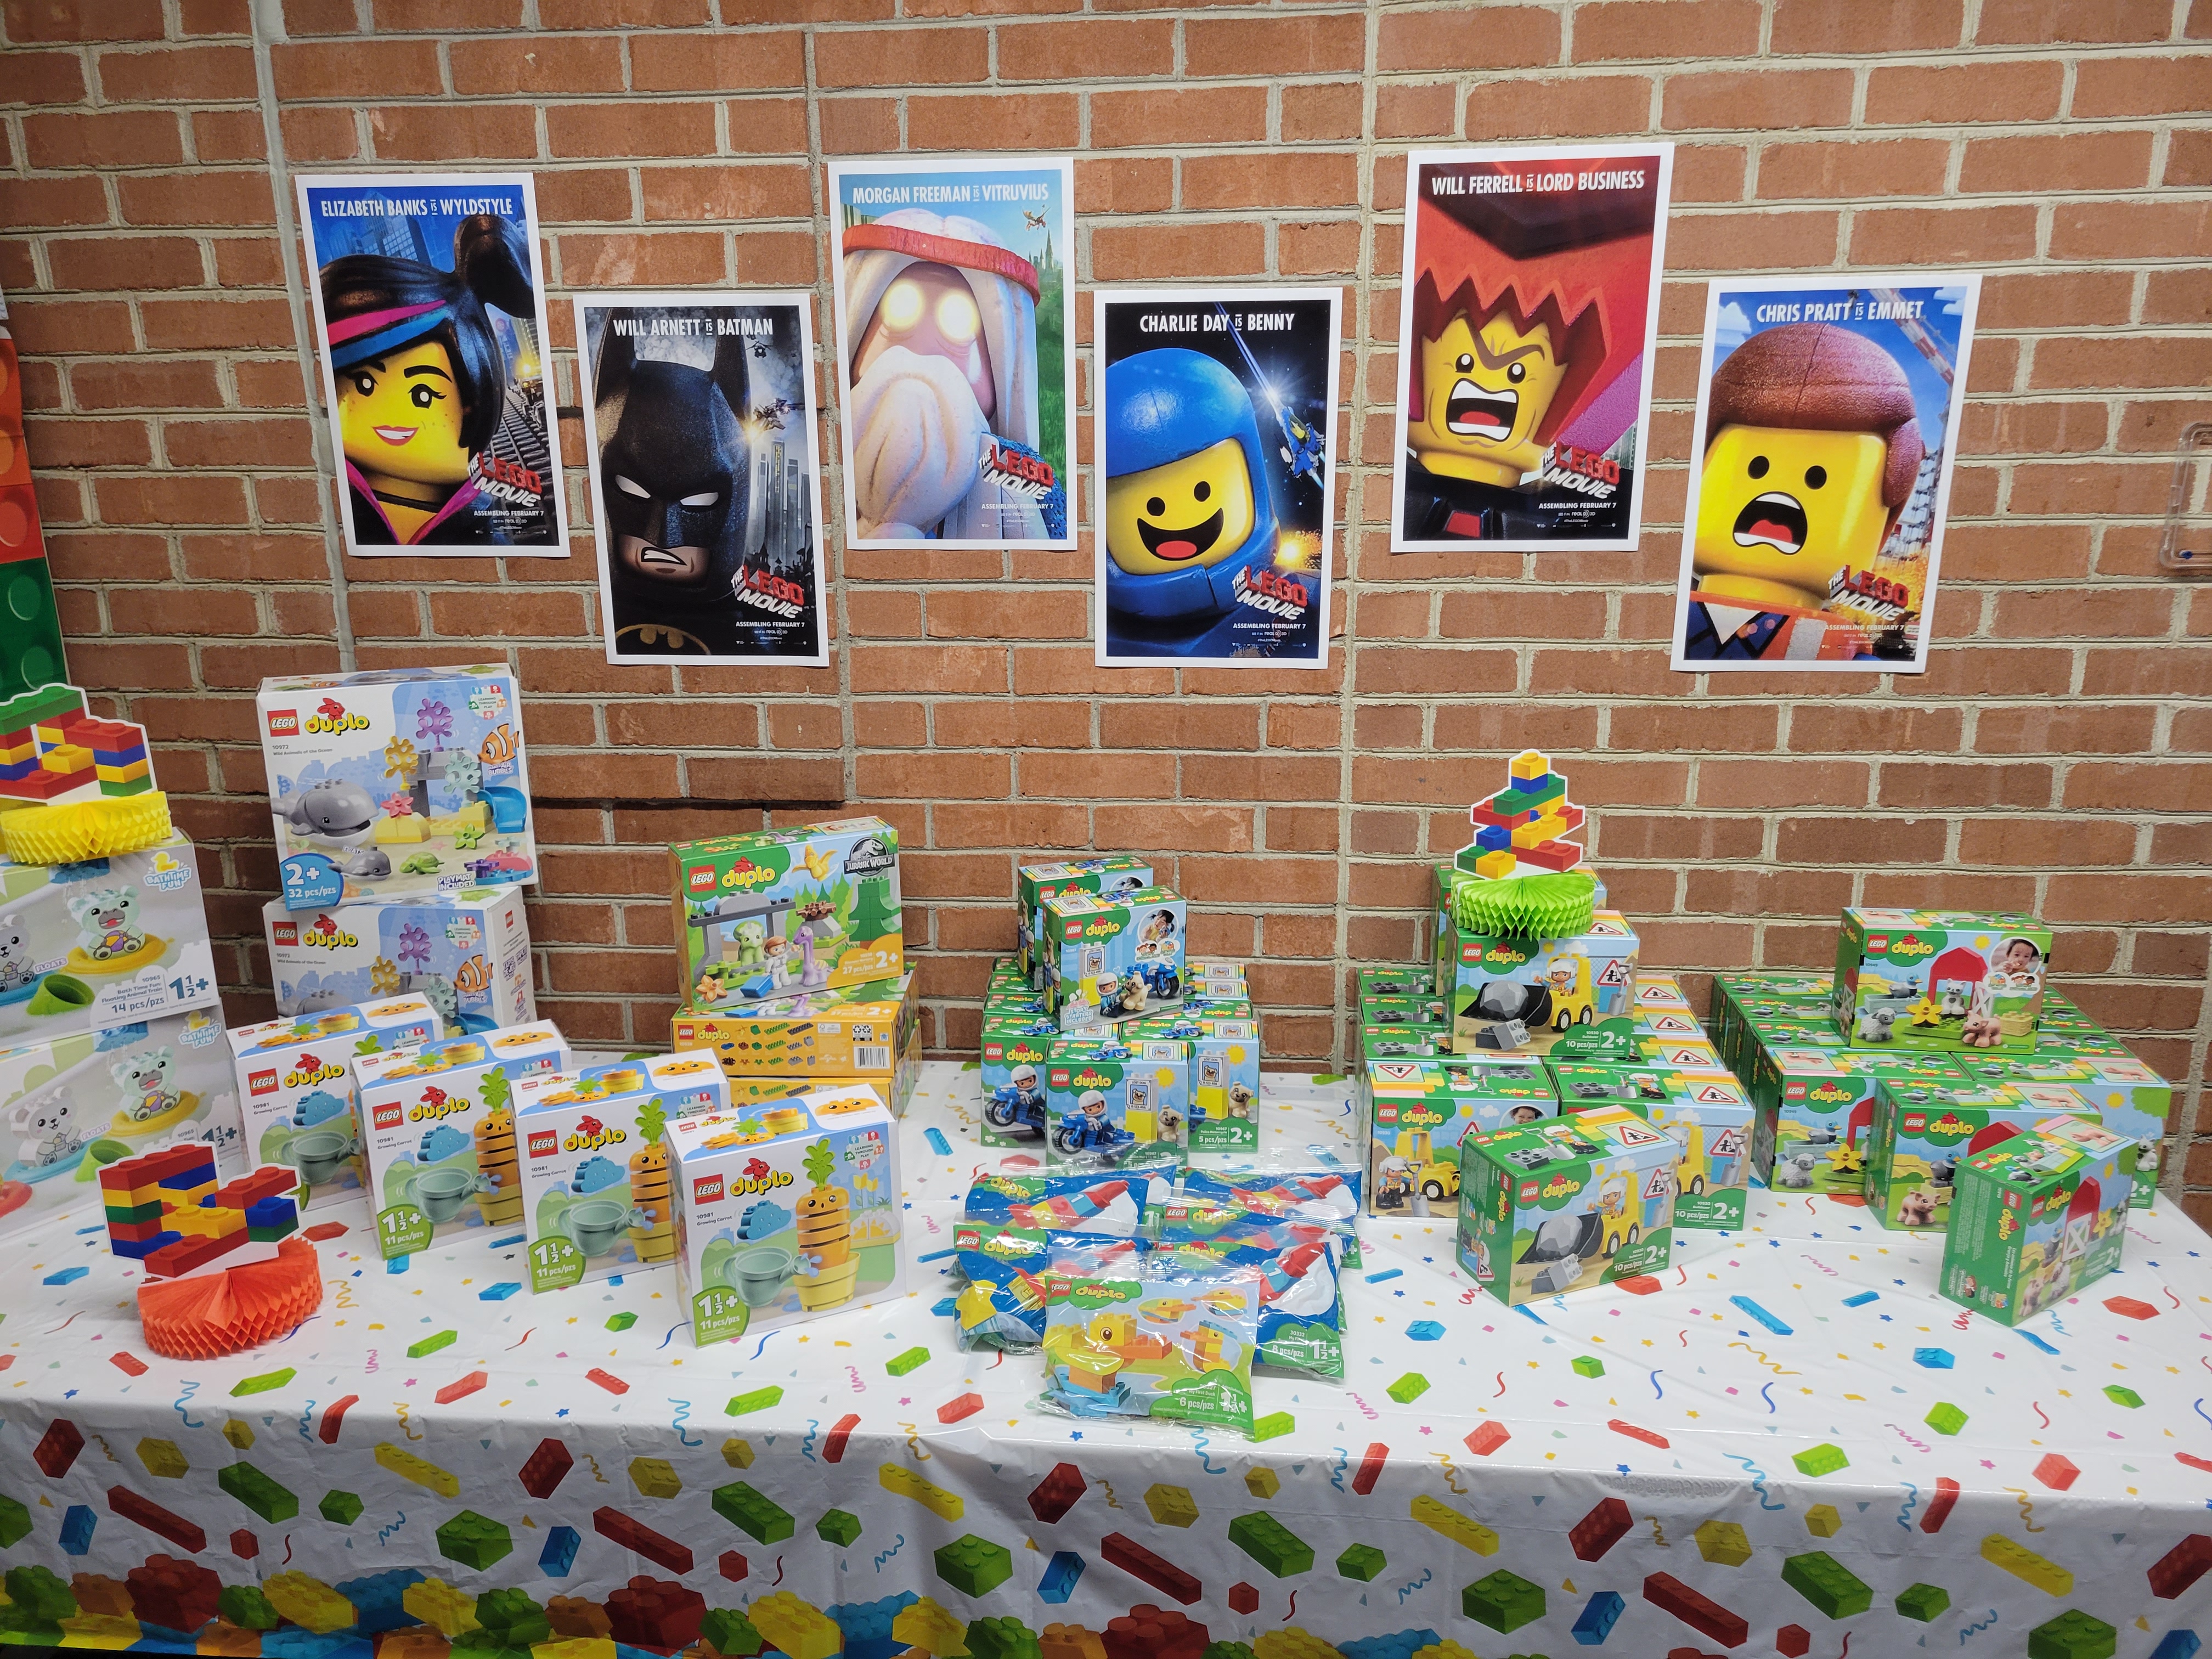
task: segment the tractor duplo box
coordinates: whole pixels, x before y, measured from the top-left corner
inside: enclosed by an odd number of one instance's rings
[[[1671,1251],[1677,1144],[1669,1135],[1626,1107],[1606,1107],[1468,1138],[1461,1147],[1463,1170],[1457,1241],[1457,1262],[1483,1288],[1509,1305],[1665,1270]]]
[[[2032,1052],[2035,1049],[2052,944],[2051,930],[2033,918],[1996,914],[1853,907],[1843,911],[1833,988],[1833,1015],[1840,1032],[1853,1047],[1894,1047],[1947,1051]]]
[[[315,910],[288,910],[280,900],[264,907],[264,928],[279,1014],[292,1017],[397,995],[421,994],[439,1011],[446,1036],[477,1034],[536,1019],[529,934],[523,893],[518,886],[502,885],[459,890],[449,896],[361,901]]]
[[[1558,1095],[1542,1062],[1530,1057],[1478,1054],[1443,1060],[1381,1060],[1366,1065],[1360,1083],[1360,1109],[1370,1143],[1365,1206],[1371,1215],[1419,1217],[1451,1214],[1461,1188],[1462,1147],[1468,1136],[1558,1115]]]
[[[2134,1179],[2136,1142],[2086,1119],[2060,1116],[1966,1160],[1957,1172],[1954,1211],[1945,1243],[1939,1287],[1944,1296],[2009,1326],[2050,1309],[2119,1265]]]
[[[1657,1066],[1592,1065],[1553,1061],[1549,1064],[1565,1113],[1582,1112],[1607,1104],[1623,1104],[1667,1132],[1680,1149],[1676,1165],[1674,1226],[1688,1229],[1730,1231],[1741,1229],[1746,1217],[1754,1105],[1735,1077],[1723,1070],[1685,1071]]]
[[[1576,937],[1546,939],[1516,939],[1462,931],[1447,916],[1437,938],[1439,988],[1456,1052],[1494,1051],[1544,1054],[1567,1030],[1631,1012],[1639,946],[1638,939],[1620,912],[1599,910],[1588,931]]]
[[[897,978],[905,967],[896,829],[882,819],[869,817],[822,822],[784,830],[749,832],[675,844],[670,848],[674,926],[687,1012],[706,1013],[775,998]]]
[[[706,1013],[680,1011],[671,1018],[673,1048],[711,1051],[729,1079],[776,1078],[811,1090],[862,1082],[872,1085],[902,1115],[918,1081],[921,1061],[920,992],[917,975],[910,970],[895,979],[802,994]]]
[[[463,667],[374,671],[265,679],[258,702],[284,903],[294,909],[322,908],[350,899],[440,893],[501,883],[530,884],[538,878],[518,681],[504,664]]]

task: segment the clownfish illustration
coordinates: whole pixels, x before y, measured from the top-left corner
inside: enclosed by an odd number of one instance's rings
[[[495,766],[512,761],[516,754],[516,741],[510,725],[502,722],[485,738],[478,751],[480,760],[485,766]]]
[[[453,975],[456,989],[465,994],[478,994],[488,989],[491,982],[491,973],[483,957],[472,957],[459,966]]]

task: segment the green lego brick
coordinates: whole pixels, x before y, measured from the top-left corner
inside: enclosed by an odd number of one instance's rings
[[[1839,1448],[1832,1443],[1825,1443],[1792,1455],[1792,1462],[1800,1473],[1808,1477],[1817,1478],[1848,1467],[1848,1459]]]
[[[928,1348],[918,1346],[906,1351],[887,1363],[885,1368],[888,1374],[893,1376],[902,1376],[927,1363],[931,1356]]]
[[[814,1525],[817,1538],[848,1548],[861,1535],[862,1527],[859,1519],[848,1512],[832,1508],[824,1513]]]
[[[40,1624],[52,1624],[77,1614],[80,1607],[69,1584],[51,1571],[40,1565],[19,1565],[7,1570],[4,1580],[8,1600]]]
[[[0,1547],[11,1547],[33,1530],[33,1523],[27,1507],[12,1497],[0,1496]]]
[[[179,1480],[189,1469],[188,1462],[173,1441],[149,1437],[142,1439],[137,1445],[137,1455],[149,1474],[161,1479]]]
[[[981,1597],[1012,1577],[1012,1568],[1010,1553],[1004,1547],[969,1534],[939,1547],[934,1553],[934,1566],[938,1577],[970,1597]]]
[[[427,1337],[410,1346],[406,1351],[408,1358],[418,1359],[453,1345],[459,1339],[457,1331],[448,1329]]]
[[[477,1596],[473,1611],[481,1630],[496,1648],[524,1649],[552,1638],[551,1624],[547,1610],[519,1588],[492,1589]]]
[[[293,1368],[287,1368],[246,1378],[233,1385],[229,1392],[231,1397],[243,1397],[278,1389],[289,1383],[297,1373]]]
[[[2115,1627],[2077,1609],[2069,1609],[2030,1632],[2027,1650],[2028,1659],[2113,1659],[2118,1644]]]
[[[252,1465],[242,1462],[227,1466],[218,1473],[218,1483],[221,1488],[270,1525],[297,1516],[300,1504],[295,1495]]]
[[[1146,1506],[1157,1524],[1188,1528],[1199,1517],[1199,1509],[1188,1489],[1177,1486],[1156,1483],[1145,1492]]]
[[[1291,1413],[1279,1411],[1255,1419],[1251,1436],[1253,1441],[1261,1442],[1288,1435],[1295,1430],[1295,1419]]]
[[[714,1489],[711,1497],[712,1508],[725,1519],[763,1545],[793,1537],[796,1523],[789,1513],[749,1484],[738,1480]]]
[[[229,1623],[242,1629],[267,1632],[277,1628],[282,1620],[258,1585],[232,1585],[222,1587],[218,1597],[219,1615]]]
[[[1539,1586],[1502,1568],[1462,1589],[1462,1604],[1464,1615],[1504,1634],[1545,1616],[1546,1592]]]
[[[318,1505],[319,1511],[325,1519],[343,1526],[349,1526],[359,1518],[364,1509],[362,1500],[354,1493],[335,1489],[325,1493]]]
[[[1042,1659],[1042,1649],[1036,1635],[1017,1618],[1002,1615],[978,1620],[967,1625],[963,1639],[971,1659]]]
[[[1265,1500],[1271,1500],[1280,1489],[1280,1480],[1273,1470],[1261,1466],[1248,1471],[1244,1478],[1244,1484],[1252,1496]]]
[[[1253,1511],[1232,1519],[1227,1532],[1231,1542],[1278,1579],[1310,1571],[1316,1560],[1312,1548],[1266,1511]]]
[[[1951,1602],[1948,1592],[1940,1587],[1923,1583],[1913,1584],[1896,1597],[1896,1607],[1899,1614],[1923,1623],[1930,1623],[1948,1609]]]
[[[635,1312],[624,1310],[610,1316],[604,1328],[611,1332],[619,1333],[630,1329],[637,1323],[638,1316]]]
[[[2145,1402],[2138,1393],[2129,1388],[2116,1383],[2104,1386],[2103,1392],[2112,1403],[2131,1409],[2141,1408]]]
[[[1940,1435],[1954,1436],[1960,1432],[1970,1419],[1969,1414],[1955,1405],[1947,1401],[1938,1401],[1926,1415],[1923,1421]]]
[[[1606,1373],[1603,1362],[1594,1356],[1577,1356],[1571,1363],[1572,1368],[1577,1374],[1588,1378],[1601,1377]]]
[[[512,1533],[503,1522],[464,1509],[438,1528],[434,1535],[441,1556],[477,1571],[485,1571],[514,1551]]]
[[[1387,1566],[1387,1559],[1383,1552],[1370,1545],[1355,1543],[1347,1547],[1338,1557],[1335,1564],[1340,1577],[1364,1582],[1373,1582]]]
[[[726,1414],[734,1417],[771,1407],[780,1402],[783,1391],[777,1384],[732,1396],[726,1407]]]
[[[1416,1372],[1408,1372],[1392,1383],[1387,1391],[1392,1399],[1401,1404],[1411,1404],[1426,1392],[1431,1385],[1427,1378]]]
[[[1838,1512],[1832,1505],[1823,1504],[1811,1506],[1806,1513],[1805,1521],[1808,1530],[1816,1535],[1825,1538],[1835,1536],[1841,1530],[1841,1519]]]
[[[732,1609],[715,1609],[708,1613],[702,1620],[701,1633],[707,1644],[718,1654],[748,1656],[759,1654],[765,1642],[744,1613]]]
[[[1741,1524],[1712,1519],[1701,1523],[1692,1534],[1702,1557],[1707,1563],[1739,1567],[1750,1559],[1752,1552],[1746,1533]]]
[[[1781,1577],[1830,1620],[1839,1620],[1868,1610],[1873,1602],[1871,1588],[1825,1552],[1813,1552],[1785,1558]]]

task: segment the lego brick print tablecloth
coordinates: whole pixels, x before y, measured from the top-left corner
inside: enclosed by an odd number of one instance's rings
[[[1754,1193],[1746,1232],[1692,1237],[1650,1294],[1611,1288],[1506,1310],[1449,1269],[1449,1223],[1367,1222],[1365,1265],[1347,1275],[1347,1385],[1261,1380],[1256,1406],[1295,1425],[1265,1442],[1036,1414],[1037,1361],[957,1352],[939,1261],[921,1261],[907,1299],[701,1351],[692,1346],[665,1273],[533,1298],[518,1245],[422,1255],[392,1273],[370,1250],[365,1212],[321,1247],[330,1296],[289,1340],[223,1363],[174,1364],[142,1351],[126,1265],[107,1255],[96,1207],[58,1220],[15,1254],[0,1294],[0,1541],[6,1548],[5,1639],[308,1659],[480,1654],[613,1659],[625,1649],[720,1653],[1135,1656],[1402,1656],[1803,1654],[2191,1655],[2212,1628],[2212,1271],[2204,1236],[2166,1205],[2130,1218],[2125,1269],[2021,1333],[1968,1316],[1931,1294],[1939,1239],[1884,1232],[1858,1207]],[[933,1063],[905,1126],[910,1251],[944,1251],[976,1156],[975,1072]],[[1271,1078],[1260,1111],[1271,1142],[1355,1151],[1347,1089]]]

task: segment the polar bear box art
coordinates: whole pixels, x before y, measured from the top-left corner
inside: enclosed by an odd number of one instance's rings
[[[1041,541],[1049,535],[1042,511],[1018,479],[986,465],[995,437],[1036,455],[1039,435],[1036,307],[1041,290],[1037,270],[974,219],[902,208],[843,232],[850,436],[856,526],[860,540]]]

